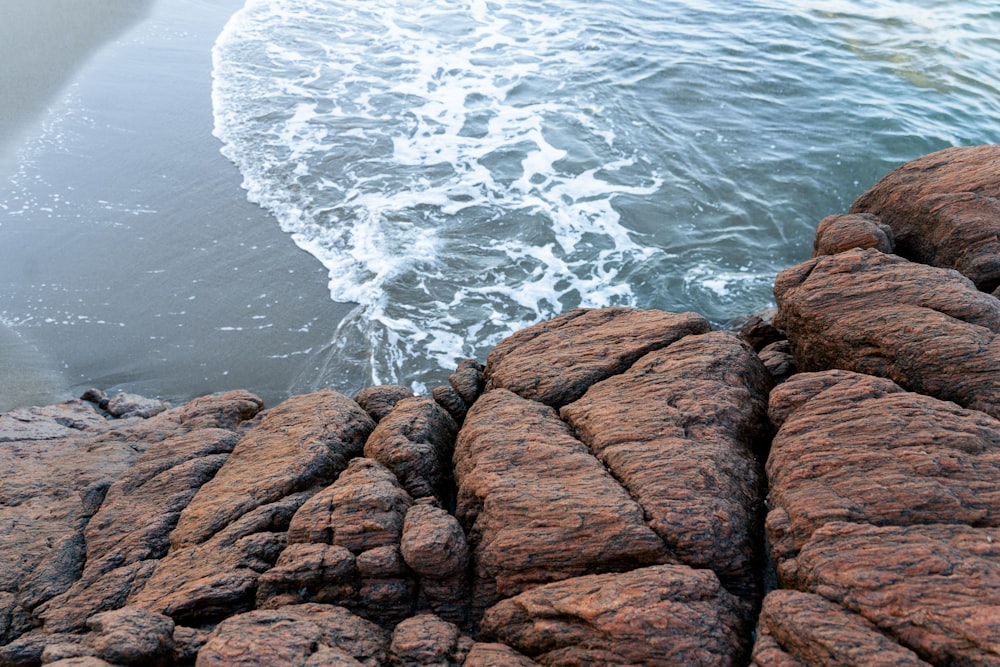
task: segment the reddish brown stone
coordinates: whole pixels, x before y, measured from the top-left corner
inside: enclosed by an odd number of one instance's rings
[[[767,435],[766,408],[771,378],[750,346],[731,332],[713,332],[684,338],[669,347],[647,354],[626,372],[594,385],[581,399],[564,407],[560,414],[642,507],[647,521],[680,561],[693,567],[713,569],[729,589],[752,600],[758,585],[753,569],[760,509],[760,475],[753,448]]]
[[[790,343],[786,339],[768,345],[759,352],[759,357],[776,384],[782,383],[797,372],[795,364],[793,351]]]
[[[368,667],[379,667],[388,664],[389,637],[384,630],[340,607],[316,604],[290,605],[276,610],[258,610],[232,617],[219,624],[198,654],[196,667],[273,667],[277,665],[316,667],[323,665],[364,665]]]
[[[464,359],[457,364],[456,371],[449,376],[449,384],[462,399],[467,406],[472,406],[484,390],[485,381],[484,376],[485,366],[474,359]]]
[[[786,339],[784,332],[776,328],[773,324],[773,320],[778,310],[772,306],[751,314],[739,328],[739,336],[749,344],[755,351],[759,351],[769,345]]]
[[[623,570],[664,561],[669,555],[661,539],[644,523],[642,510],[572,433],[551,408],[500,389],[483,395],[471,410],[456,445],[455,464],[459,488],[457,517],[463,522],[475,555],[476,585],[474,605],[480,609],[502,597],[516,594],[532,586],[592,572]]]
[[[888,638],[872,623],[817,595],[788,590],[779,590],[771,593],[765,598],[759,620],[752,664],[767,667],[775,665],[807,665],[819,667],[924,667],[928,664],[911,651]]]
[[[439,618],[432,614],[422,614],[410,618],[400,623],[394,630],[390,647],[390,665],[398,667],[420,667],[432,665],[436,667],[458,667],[463,664],[472,644],[472,639],[462,635],[458,627]]]
[[[400,401],[414,396],[413,391],[407,387],[399,385],[381,385],[367,388],[358,394],[355,400],[369,415],[376,423],[391,412]]]
[[[976,290],[969,281],[952,271],[911,263],[901,258],[869,250],[854,250],[839,254],[817,258],[781,272],[775,281],[775,295],[780,311],[775,323],[787,331],[799,371],[816,371],[837,368],[886,377],[909,390],[956,402],[1000,417],[1000,309],[1000,300]]]
[[[539,664],[502,643],[476,642],[472,647],[462,667],[533,667]]]
[[[857,199],[850,210],[855,213],[873,213],[893,229],[898,253],[919,262],[945,268],[954,268],[969,278],[982,290],[989,292],[1000,286],[1000,149],[1000,145],[950,148],[927,155],[902,165],[885,176],[871,189]]]
[[[470,554],[464,533],[455,517],[438,507],[425,503],[412,505],[406,515],[400,547],[402,555],[407,564],[420,578],[420,604],[425,605],[445,620],[464,626],[468,618],[468,581]]]
[[[368,438],[364,448],[365,456],[377,460],[393,472],[401,484],[413,498],[433,496],[443,499],[448,498],[451,479],[450,463],[458,428],[451,416],[430,397],[407,398],[399,402],[394,410],[383,418]]]
[[[317,393],[293,397],[267,412],[258,425],[246,433],[216,477],[204,486],[183,512],[171,538],[171,546],[176,549],[202,543],[230,523],[257,507],[280,500],[284,496],[331,483],[353,457],[360,455],[366,438],[374,427],[373,421],[355,402],[336,392],[325,390]]]
[[[497,639],[546,666],[593,665],[739,665],[745,663],[750,641],[741,603],[724,589],[712,572],[676,565],[664,565],[620,573],[584,576],[538,587],[497,604],[486,612],[481,623],[481,639]]]
[[[890,227],[880,222],[876,216],[864,213],[830,215],[819,222],[815,236],[812,257],[837,254],[854,248],[873,249],[888,254],[894,251],[893,231]]]
[[[687,335],[708,332],[711,327],[706,319],[693,313],[675,314],[652,310],[635,310],[624,308],[607,308],[598,310],[576,309],[550,320],[517,332],[500,343],[489,355],[485,372],[486,389],[505,388],[524,397],[558,408],[579,398],[592,384],[623,371],[648,352],[665,347]]]

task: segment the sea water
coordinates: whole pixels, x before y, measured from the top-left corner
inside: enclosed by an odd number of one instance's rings
[[[718,324],[769,304],[775,273],[809,256],[814,227],[823,216],[848,210],[852,200],[898,163],[950,146],[1000,142],[1000,10],[992,0],[806,0],[797,3],[742,0],[248,0],[217,40],[213,53],[215,133],[242,174],[249,198],[271,212],[279,225],[329,270],[330,299],[358,304],[313,360],[314,381],[336,385],[361,366],[369,382],[423,385],[436,381],[462,357],[480,357],[509,333],[575,307],[627,306],[701,312]]]

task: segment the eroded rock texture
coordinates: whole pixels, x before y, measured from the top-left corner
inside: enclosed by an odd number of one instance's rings
[[[981,290],[991,292],[1000,285],[1000,145],[949,148],[908,162],[889,173],[852,205],[851,213],[867,213],[877,215],[880,222],[892,228],[898,253],[915,261],[940,267],[955,269],[973,281]]]
[[[813,257],[836,254],[857,248],[864,249],[874,249],[887,254],[892,253],[894,249],[894,238],[892,228],[882,222],[874,215],[867,213],[857,213],[853,214],[839,214],[828,216],[819,222],[814,238]]]
[[[770,488],[767,528],[780,584],[840,605],[836,614],[823,614],[824,604],[810,598],[780,597],[766,601],[759,634],[767,641],[757,649],[758,656],[782,653],[810,665],[812,654],[837,649],[843,657],[820,664],[852,664],[850,656],[879,645],[872,628],[907,650],[892,649],[902,664],[917,664],[910,653],[931,664],[1000,664],[1000,553],[998,549],[1000,510],[1000,420],[930,397],[907,392],[885,379],[840,371],[795,376],[772,392],[772,414],[780,425],[767,465]],[[794,632],[822,615],[827,623],[804,633]]]
[[[917,264],[872,250],[853,250],[838,254],[816,258],[781,272],[775,281],[775,296],[780,310],[774,323],[787,332],[799,371],[814,371],[838,368],[889,378],[904,388],[961,404],[1000,417],[1000,300],[978,291],[967,279],[953,271]]]
[[[707,332],[711,327],[706,319],[694,313],[677,314],[660,311],[609,308],[593,310],[576,309],[516,333],[501,342],[489,355],[485,372],[486,389],[505,388],[523,397],[558,408],[579,398],[593,383],[624,371],[639,358],[650,351],[665,347],[687,335]]]

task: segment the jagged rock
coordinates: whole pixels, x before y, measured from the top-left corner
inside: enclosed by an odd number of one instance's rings
[[[82,628],[88,617],[97,612],[121,607],[132,591],[141,589],[156,563],[168,550],[170,533],[183,509],[202,485],[214,476],[236,444],[238,436],[231,431],[220,429],[202,429],[151,445],[110,488],[100,509],[85,528],[86,559],[82,575],[67,591],[53,598],[39,608],[38,613],[50,631],[70,631]]]
[[[330,390],[292,397],[267,412],[257,426],[245,434],[214,479],[207,483],[184,510],[170,539],[174,549],[202,543],[227,525],[253,509],[300,491],[317,488],[332,482],[352,458],[361,454],[366,439],[374,427],[373,420],[352,400]]]
[[[419,397],[402,399],[393,411],[382,419],[368,438],[364,448],[365,456],[376,460],[393,472],[401,484],[413,498],[433,496],[443,500],[449,497],[452,480],[450,463],[458,428],[451,416],[431,398]]]
[[[469,551],[465,536],[456,518],[441,508],[425,503],[413,504],[406,514],[400,546],[401,553],[406,563],[420,578],[420,606],[427,606],[442,618],[463,627],[468,619],[468,597]]]
[[[464,663],[464,667],[533,667],[539,664],[502,643],[476,642],[472,647]]]
[[[786,331],[793,348],[797,368],[801,371],[816,371],[837,368],[886,377],[907,389],[955,402],[1000,417],[1000,321],[1000,300],[980,292],[957,272],[916,264],[871,250],[854,250],[811,260],[781,272],[775,281],[775,296],[780,309],[775,323]]]
[[[509,645],[543,665],[560,666],[593,664],[687,666],[744,664],[750,643],[741,603],[724,589],[712,572],[678,565],[661,565],[627,572],[585,576],[538,587],[501,602],[487,611],[482,620],[480,638],[486,641],[494,639]]]
[[[796,375],[772,392],[772,414],[779,426],[767,464],[770,509],[766,524],[780,584],[818,595],[841,606],[844,613],[862,617],[844,626],[841,648],[847,652],[854,632],[866,623],[931,664],[1000,664],[1000,652],[994,611],[1000,608],[1000,501],[1000,420],[927,396],[907,392],[885,379],[841,371]],[[800,656],[824,651],[823,644],[836,635],[833,629],[817,628],[815,637],[800,635],[798,645],[770,631],[771,640]],[[780,606],[763,620],[771,629],[810,624],[815,611],[790,609],[788,619]],[[773,655],[776,646],[766,643],[759,649]],[[845,625],[842,614],[829,622]]]
[[[463,523],[475,556],[474,609],[483,609],[505,596],[515,595],[533,586],[594,572],[622,570],[667,561],[670,557],[664,543],[644,522],[643,511],[549,407],[504,390],[494,390],[482,395],[470,412],[456,444],[455,471],[459,486],[457,516]]]
[[[1000,286],[1000,154],[1000,145],[948,148],[906,163],[892,171],[853,203],[851,212],[875,214],[893,230],[898,254],[923,263],[957,270],[970,279],[982,290],[989,292]]]
[[[856,248],[877,250],[890,255],[894,249],[894,239],[892,229],[879,221],[875,215],[864,213],[830,215],[820,221],[815,234],[812,257],[837,254]]]
[[[738,334],[743,339],[756,351],[760,351],[769,345],[786,339],[785,333],[774,326],[773,321],[778,309],[769,307],[752,314],[747,319],[740,327]]]
[[[626,372],[594,385],[581,399],[562,408],[561,415],[642,508],[650,526],[683,564],[714,570],[729,590],[753,601],[758,587],[754,564],[758,548],[755,538],[759,524],[761,483],[755,448],[768,435],[767,400],[771,378],[750,346],[733,333],[719,331],[685,338],[668,347],[645,355]]]
[[[122,392],[108,399],[107,410],[111,415],[117,418],[123,418],[135,417],[148,418],[165,411],[169,406],[160,400],[147,398],[139,395]]]
[[[752,662],[753,667],[771,667],[775,665],[811,665],[820,666],[923,667],[928,665],[912,651],[888,639],[875,625],[820,596],[789,590],[772,591],[765,599],[759,620]]]
[[[400,385],[381,385],[367,388],[361,391],[355,399],[358,404],[363,408],[376,423],[390,413],[401,400],[415,396],[410,388]]]
[[[365,617],[395,623],[409,615],[413,610],[415,582],[399,551],[405,516],[413,501],[390,471],[376,461],[366,458],[355,458],[333,484],[317,494],[301,507],[292,519],[288,531],[289,551],[263,579],[258,594],[258,606],[270,607],[309,600],[340,604]],[[314,563],[319,567],[310,572],[308,563]],[[312,545],[330,546],[329,550]]]
[[[198,654],[197,667],[271,667],[278,666],[364,665],[368,667],[379,667],[388,664],[389,636],[384,630],[340,607],[320,604],[288,605],[276,610],[259,610],[238,615],[225,620],[212,631],[207,642]]]
[[[579,398],[592,384],[623,371],[648,352],[667,346],[686,335],[705,333],[712,328],[706,319],[694,313],[675,314],[652,310],[636,310],[624,308],[607,308],[595,310],[576,309],[518,332],[503,340],[489,355],[484,375],[486,389],[505,388],[523,397],[558,408]]]
[[[768,345],[759,351],[759,357],[776,384],[782,383],[797,372],[794,359],[794,354],[790,343],[786,339]]]
[[[422,667],[426,666],[445,667],[458,667],[462,665],[473,643],[471,638],[462,635],[458,627],[439,618],[432,614],[422,614],[405,620],[396,627],[393,633],[390,648],[390,664],[399,667]]]

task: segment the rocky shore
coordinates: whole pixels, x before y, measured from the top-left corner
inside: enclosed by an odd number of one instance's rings
[[[136,396],[89,393],[80,400],[0,416],[0,666],[234,665],[547,665],[1000,665],[1000,145],[945,150],[902,165],[856,201],[851,210],[819,221],[812,259],[782,272],[775,281],[776,312],[753,316],[738,332],[716,331],[698,314],[623,309],[575,310],[515,334],[496,347],[485,362],[463,361],[446,384],[422,398],[399,386],[374,387],[353,398],[329,390],[293,397],[271,408],[245,390],[203,397],[176,408]]]

